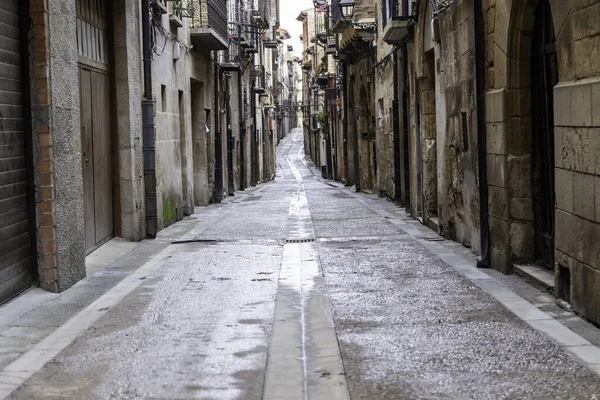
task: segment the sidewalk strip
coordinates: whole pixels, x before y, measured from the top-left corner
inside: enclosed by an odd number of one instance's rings
[[[113,288],[77,314],[32,348],[3,369],[0,373],[0,400],[4,400],[68,346],[81,334],[89,328],[112,308],[118,304],[128,295],[141,285],[151,272],[159,266],[169,254],[174,251],[175,246],[169,246],[163,250],[134,272],[129,275]]]
[[[455,253],[441,243],[429,241],[422,238],[422,232],[402,219],[383,208],[374,206],[359,194],[340,188],[342,192],[349,194],[369,208],[384,217],[404,231],[411,237],[448,264],[460,274],[472,282],[490,295],[520,319],[539,332],[550,339],[584,365],[600,376],[600,348],[596,346],[561,323],[549,314],[541,310],[533,304],[515,293],[489,275],[485,273],[463,257]]]

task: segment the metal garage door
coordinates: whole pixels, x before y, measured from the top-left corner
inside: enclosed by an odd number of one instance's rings
[[[23,116],[19,16],[19,0],[0,0],[0,7],[0,304],[31,285],[31,270],[27,192],[26,148]]]

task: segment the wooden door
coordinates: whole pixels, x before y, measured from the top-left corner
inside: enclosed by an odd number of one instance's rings
[[[30,286],[31,280],[31,265],[29,219],[28,210],[28,163],[26,155],[26,134],[24,116],[22,76],[22,64],[18,0],[1,0],[0,5],[0,303],[7,300]]]
[[[78,38],[81,123],[82,147],[82,167],[84,183],[85,250],[90,251],[112,237],[114,233],[112,161],[111,138],[111,84],[108,52],[107,25],[107,13],[105,0],[78,0],[77,7],[78,18],[77,25]]]

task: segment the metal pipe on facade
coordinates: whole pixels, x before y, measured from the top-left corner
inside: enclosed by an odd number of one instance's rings
[[[240,190],[245,190],[246,184],[245,155],[245,122],[244,115],[245,113],[243,101],[243,92],[242,73],[241,71],[237,73],[238,79],[238,97],[239,121],[240,143]]]
[[[402,102],[403,134],[404,172],[405,184],[405,200],[404,205],[407,213],[411,212],[410,158],[410,148],[409,123],[409,116],[408,112],[409,108],[409,87],[408,64],[408,54],[407,43],[405,42],[401,44],[402,57],[402,69],[403,79]],[[408,16],[408,1],[402,1],[402,16]]]
[[[215,124],[214,157],[215,155],[215,176],[214,203],[220,203],[222,199],[223,189],[222,151],[222,140],[221,125],[220,121],[221,117],[220,112],[220,103],[221,93],[219,89],[222,73],[216,60],[217,52],[213,50],[214,64],[213,62],[214,74],[215,108],[214,114]]]
[[[348,117],[348,85],[347,72],[348,68],[344,61],[342,64],[343,85],[344,97],[344,105],[343,128],[343,158],[344,174],[345,183],[348,183],[349,179],[348,174]]]
[[[234,180],[233,161],[233,136],[231,116],[231,109],[230,102],[231,98],[230,93],[231,86],[230,85],[230,77],[228,74],[226,77],[225,104],[226,108],[227,150],[228,188],[228,195],[233,197],[235,190]]]
[[[392,108],[393,118],[392,125],[393,131],[393,143],[394,165],[394,200],[397,205],[402,204],[402,196],[401,183],[402,179],[401,174],[401,157],[399,109],[399,84],[398,63],[397,50],[395,47],[392,51],[393,69],[393,95]]]
[[[475,54],[475,70],[477,122],[478,146],[479,191],[480,205],[480,235],[481,255],[476,266],[484,268],[490,266],[490,237],[489,218],[488,195],[487,170],[487,151],[485,105],[485,48],[485,32],[482,0],[474,0],[474,22]]]
[[[157,230],[157,221],[158,215],[157,204],[155,160],[155,137],[154,114],[154,105],[152,89],[151,52],[150,29],[151,16],[150,11],[150,0],[143,0],[141,5],[142,21],[143,68],[144,80],[144,98],[142,102],[142,133],[143,163],[145,194],[146,226],[146,235],[152,238],[156,236]]]

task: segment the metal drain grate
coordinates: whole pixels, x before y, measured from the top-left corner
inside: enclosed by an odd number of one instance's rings
[[[306,243],[315,242],[315,239],[313,238],[311,239],[286,239],[285,243],[287,244],[302,243]]]

